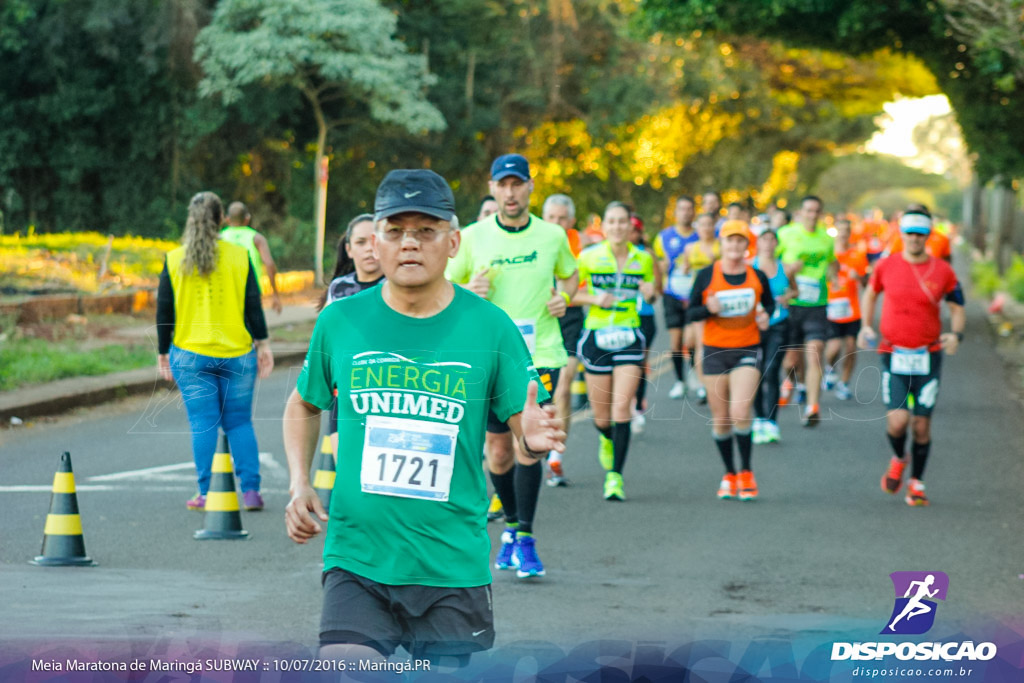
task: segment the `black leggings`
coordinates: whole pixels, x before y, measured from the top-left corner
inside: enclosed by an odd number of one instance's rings
[[[757,390],[754,403],[755,416],[762,419],[775,420],[780,391],[780,371],[785,352],[784,346],[787,342],[788,332],[788,320],[784,320],[771,327],[761,335],[761,342],[763,369],[762,377]]]

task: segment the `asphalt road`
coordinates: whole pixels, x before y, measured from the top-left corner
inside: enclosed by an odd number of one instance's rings
[[[782,409],[782,444],[754,448],[754,464],[762,496],[754,503],[722,502],[714,497],[721,471],[703,406],[667,399],[671,371],[656,377],[646,433],[634,439],[625,473],[627,503],[603,502],[596,432],[583,417],[573,427],[565,463],[572,487],[543,490],[535,529],[548,576],[528,582],[494,571],[497,646],[549,643],[565,650],[595,640],[686,642],[718,637],[739,640],[858,632],[877,635],[893,607],[893,589],[887,574],[899,570],[940,570],[950,575],[950,591],[934,633],[947,634],[1015,620],[1024,612],[1024,559],[1020,531],[1024,513],[1024,415],[1007,374],[991,347],[979,307],[971,305],[968,337],[957,356],[945,362],[927,481],[932,507],[913,509],[879,490],[879,479],[889,459],[874,355],[862,354],[854,401],[823,400],[824,421],[815,430],[800,428],[795,407]],[[85,639],[115,641],[292,643],[273,647],[307,647],[316,642],[320,603],[320,543],[296,546],[285,535],[282,513],[289,497],[279,418],[299,368],[281,368],[259,386],[255,414],[263,461],[265,512],[242,514],[251,538],[243,542],[197,542],[191,537],[203,519],[183,506],[195,489],[186,419],[176,394],[162,394],[85,411],[48,423],[0,433],[0,643]],[[94,568],[39,568],[26,563],[39,552],[54,471],[64,450],[72,454],[86,548],[99,565]],[[501,527],[490,525],[495,541]]]

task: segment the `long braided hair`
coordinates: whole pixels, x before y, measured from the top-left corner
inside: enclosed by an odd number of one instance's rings
[[[197,272],[202,276],[210,275],[216,266],[219,235],[223,213],[222,203],[218,196],[211,192],[199,192],[189,201],[188,216],[182,240],[186,248],[185,255],[182,264],[182,273],[188,275]]]

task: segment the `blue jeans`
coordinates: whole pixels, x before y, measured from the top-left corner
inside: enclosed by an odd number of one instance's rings
[[[234,358],[218,358],[197,354],[172,345],[169,356],[171,372],[181,392],[190,424],[194,461],[196,467],[199,493],[206,495],[209,488],[213,459],[217,446],[219,428],[223,429],[228,439],[235,470],[240,482],[242,491],[260,490],[258,447],[252,421],[253,391],[257,373],[256,351]]]

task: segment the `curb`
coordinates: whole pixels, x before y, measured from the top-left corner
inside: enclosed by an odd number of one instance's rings
[[[54,416],[82,406],[93,406],[139,394],[150,393],[159,389],[176,389],[176,384],[159,379],[154,366],[92,377],[76,377],[0,394],[0,427],[9,427],[13,416],[21,419]],[[281,343],[274,351],[275,366],[305,358],[307,346],[303,344]]]

